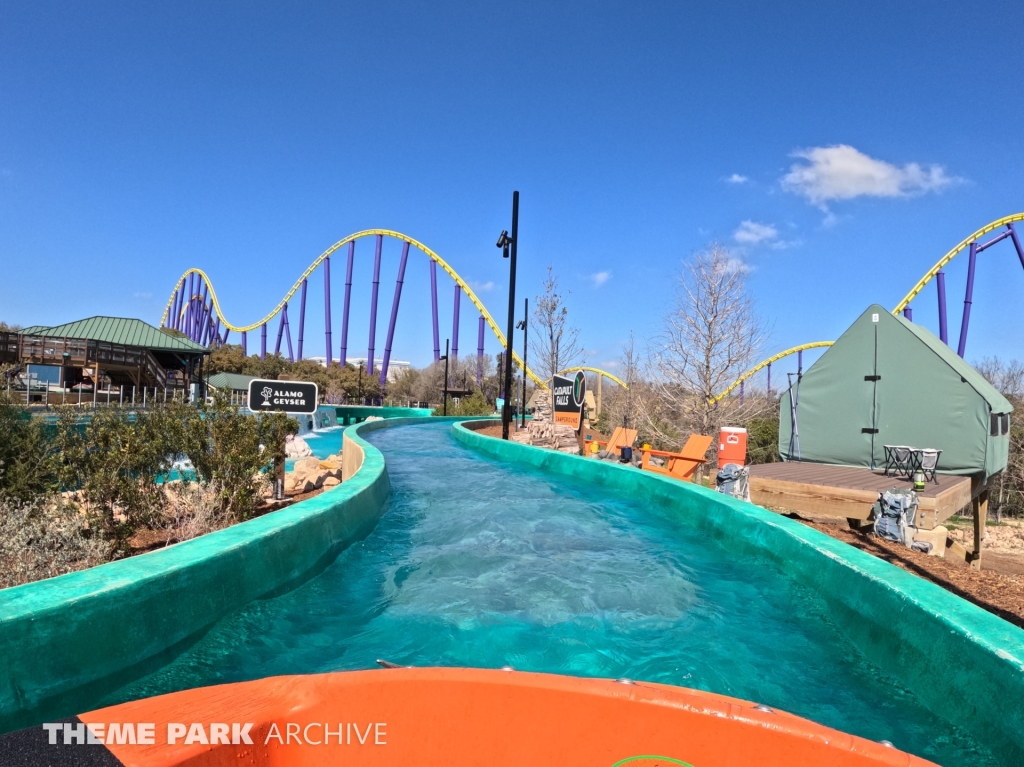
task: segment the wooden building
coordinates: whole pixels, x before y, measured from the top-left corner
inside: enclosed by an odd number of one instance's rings
[[[58,390],[86,389],[93,395],[102,388],[134,391],[140,400],[143,391],[156,398],[169,398],[175,393],[190,393],[194,384],[202,388],[202,365],[208,349],[165,328],[158,328],[138,319],[97,316],[52,327],[34,326],[17,331],[0,333],[0,362],[15,364],[21,379],[31,385],[31,367],[42,366],[59,369]],[[43,399],[32,389],[28,394],[29,401]]]

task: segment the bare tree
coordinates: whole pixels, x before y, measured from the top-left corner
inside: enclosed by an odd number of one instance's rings
[[[665,318],[661,332],[650,344],[648,365],[649,390],[637,400],[646,432],[663,445],[677,447],[684,442],[689,432],[713,435],[726,420],[745,420],[767,403],[767,398],[750,398],[742,408],[736,396],[714,403],[715,397],[754,363],[767,334],[766,326],[756,313],[754,302],[747,292],[745,268],[724,247],[714,242],[710,247],[695,254],[684,263],[674,304]]]
[[[559,291],[558,278],[553,271],[553,267],[549,266],[543,285],[544,291],[542,295],[535,297],[535,308],[531,319],[530,348],[530,362],[544,379],[548,380],[555,374],[569,367],[586,364],[584,350],[579,341],[579,329],[569,324],[567,307]]]

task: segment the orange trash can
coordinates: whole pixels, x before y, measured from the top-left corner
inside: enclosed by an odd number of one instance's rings
[[[718,466],[720,470],[727,464],[735,464],[741,466],[745,466],[747,443],[747,432],[745,428],[725,426],[721,428],[718,450]]]

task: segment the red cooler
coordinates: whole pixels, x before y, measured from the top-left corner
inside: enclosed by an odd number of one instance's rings
[[[721,428],[718,450],[718,469],[722,468],[728,463],[745,466],[747,442],[747,432],[745,428],[725,426]]]

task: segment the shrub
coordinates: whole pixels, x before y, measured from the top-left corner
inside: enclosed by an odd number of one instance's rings
[[[94,530],[90,530],[84,517],[75,507],[62,501],[58,496],[52,496],[29,503],[10,498],[0,498],[0,589],[87,568],[107,561],[114,555],[113,546]]]
[[[494,411],[494,407],[488,403],[482,392],[477,391],[467,397],[462,397],[457,404],[450,402],[447,409],[447,415],[452,416],[470,416],[491,415]],[[444,414],[444,405],[433,410],[433,415],[440,416]]]
[[[47,440],[42,421],[32,418],[27,408],[11,400],[5,392],[0,391],[0,496],[26,501],[57,489],[59,465],[54,448]]]
[[[251,517],[260,501],[265,484],[260,470],[271,467],[277,459],[283,460],[286,435],[298,433],[298,422],[282,413],[264,413],[257,416],[240,412],[231,402],[227,393],[218,392],[211,404],[197,408],[190,405],[176,405],[171,408],[172,419],[180,429],[181,451],[192,461],[199,483],[219,487],[222,511],[240,521]]]

